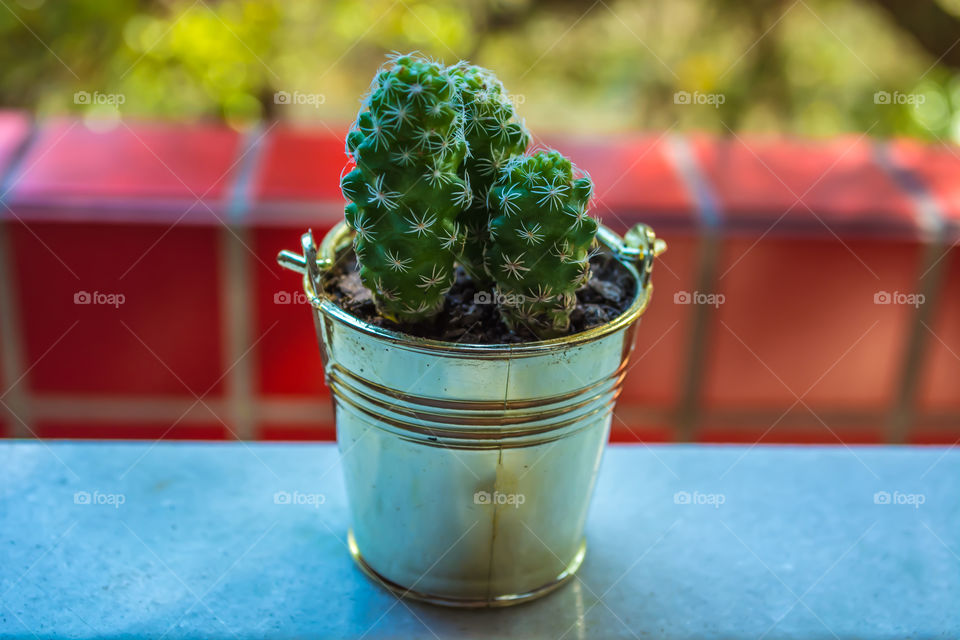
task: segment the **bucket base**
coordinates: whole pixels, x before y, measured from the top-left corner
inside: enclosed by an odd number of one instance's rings
[[[505,607],[531,601],[544,596],[557,589],[570,580],[583,562],[586,550],[586,540],[582,542],[576,554],[566,569],[550,582],[526,593],[502,595],[489,598],[461,598],[444,596],[422,592],[407,588],[386,578],[373,569],[362,557],[351,528],[348,532],[348,544],[351,555],[363,572],[375,582],[402,597],[448,607],[465,608]]]

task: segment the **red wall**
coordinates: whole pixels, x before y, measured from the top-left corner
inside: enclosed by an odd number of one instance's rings
[[[649,136],[550,140],[594,176],[598,198],[595,213],[618,232],[642,220],[652,225],[671,247],[655,266],[655,299],[643,323],[612,433],[614,440],[831,443],[954,442],[960,439],[960,232],[960,156],[956,149],[852,136],[821,141]],[[302,305],[284,302],[299,290],[298,278],[275,265],[277,251],[295,247],[307,226],[321,235],[343,216],[338,180],[344,159],[342,139],[327,130],[297,131],[273,124],[242,134],[215,127],[128,123],[97,132],[76,121],[31,122],[20,113],[0,113],[0,383],[0,436],[47,437],[331,439],[335,433],[310,315]],[[83,292],[101,294],[120,304],[77,304]],[[713,304],[687,304],[693,297]]]

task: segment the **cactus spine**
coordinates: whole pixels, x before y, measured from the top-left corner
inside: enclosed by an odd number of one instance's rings
[[[370,92],[347,139],[347,152],[356,166],[341,179],[341,190],[350,203],[345,208],[346,223],[355,231],[354,244],[362,282],[372,293],[380,315],[395,321],[415,322],[434,316],[444,305],[444,296],[455,280],[454,261],[463,239],[455,221],[458,213],[471,204],[473,194],[468,183],[456,174],[466,152],[463,130],[463,108],[458,82],[442,65],[411,55],[397,56],[377,73]]]
[[[483,266],[484,249],[488,239],[488,229],[491,213],[487,206],[487,196],[501,170],[512,156],[524,153],[530,140],[529,134],[521,122],[516,119],[514,109],[502,84],[490,70],[462,62],[448,69],[457,79],[462,94],[464,109],[464,130],[469,150],[461,166],[460,176],[471,186],[474,196],[472,205],[464,209],[457,218],[465,237],[457,259],[476,283],[487,287],[491,281]]]
[[[570,314],[576,305],[576,290],[588,281],[590,276],[589,260],[597,231],[597,222],[587,214],[593,186],[589,176],[576,177],[578,173],[569,160],[557,151],[540,151],[532,155],[516,157],[509,161],[489,195],[490,204],[498,213],[490,222],[490,236],[485,255],[487,270],[494,279],[501,302],[501,314],[510,327],[525,326],[541,339],[564,334],[569,328]]]

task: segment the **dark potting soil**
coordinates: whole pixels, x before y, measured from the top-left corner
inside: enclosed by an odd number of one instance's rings
[[[444,309],[434,319],[414,325],[398,324],[378,316],[370,291],[362,285],[355,256],[351,250],[346,250],[333,269],[325,276],[324,287],[332,301],[349,313],[373,325],[423,338],[469,344],[502,344],[534,341],[539,339],[524,327],[512,331],[501,319],[496,305],[477,302],[475,296],[481,292],[461,267],[457,267],[456,281],[446,296]],[[635,282],[628,270],[608,253],[601,253],[591,258],[591,279],[577,293],[577,306],[571,314],[569,336],[601,325],[615,319],[632,303],[635,293]],[[488,298],[493,294],[486,292]]]

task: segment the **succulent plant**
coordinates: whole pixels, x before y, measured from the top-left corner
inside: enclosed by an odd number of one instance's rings
[[[474,196],[472,205],[464,209],[458,216],[459,225],[465,236],[458,260],[475,282],[483,287],[492,283],[482,264],[491,213],[487,205],[487,196],[501,170],[512,156],[522,154],[529,144],[530,136],[522,122],[517,119],[514,108],[505,89],[494,73],[484,68],[462,62],[448,69],[458,80],[464,107],[464,128],[468,149],[460,170],[461,177],[471,186]]]
[[[486,69],[463,63],[449,67],[412,55],[394,56],[376,75],[370,92],[347,138],[348,172],[341,178],[341,190],[350,201],[345,210],[346,222],[354,232],[354,245],[362,282],[371,291],[380,315],[399,322],[417,322],[434,316],[443,307],[446,294],[454,282],[457,260],[480,286],[496,285],[502,317],[514,330],[521,324],[543,339],[568,332],[577,289],[589,280],[591,254],[598,225],[588,212],[593,182],[558,151],[543,151],[523,156],[531,137],[517,117],[501,83]]]
[[[509,161],[489,194],[490,205],[498,212],[489,225],[489,241],[485,254],[487,270],[495,280],[503,318],[513,328],[524,325],[540,338],[554,337],[568,331],[571,311],[576,307],[576,290],[589,281],[591,256],[598,224],[587,212],[594,187],[589,177],[575,169],[569,160],[557,151],[539,151],[531,155],[517,156]]]
[[[370,289],[379,313],[390,320],[413,323],[433,316],[443,307],[445,295],[455,280],[455,258],[464,239],[456,223],[457,214],[472,203],[473,195],[469,184],[456,173],[466,153],[461,95],[458,81],[443,65],[411,55],[395,56],[376,74],[370,91],[346,140],[347,152],[355,166],[341,178],[341,191],[350,202],[345,209],[346,223],[355,231],[354,245],[363,284]]]

